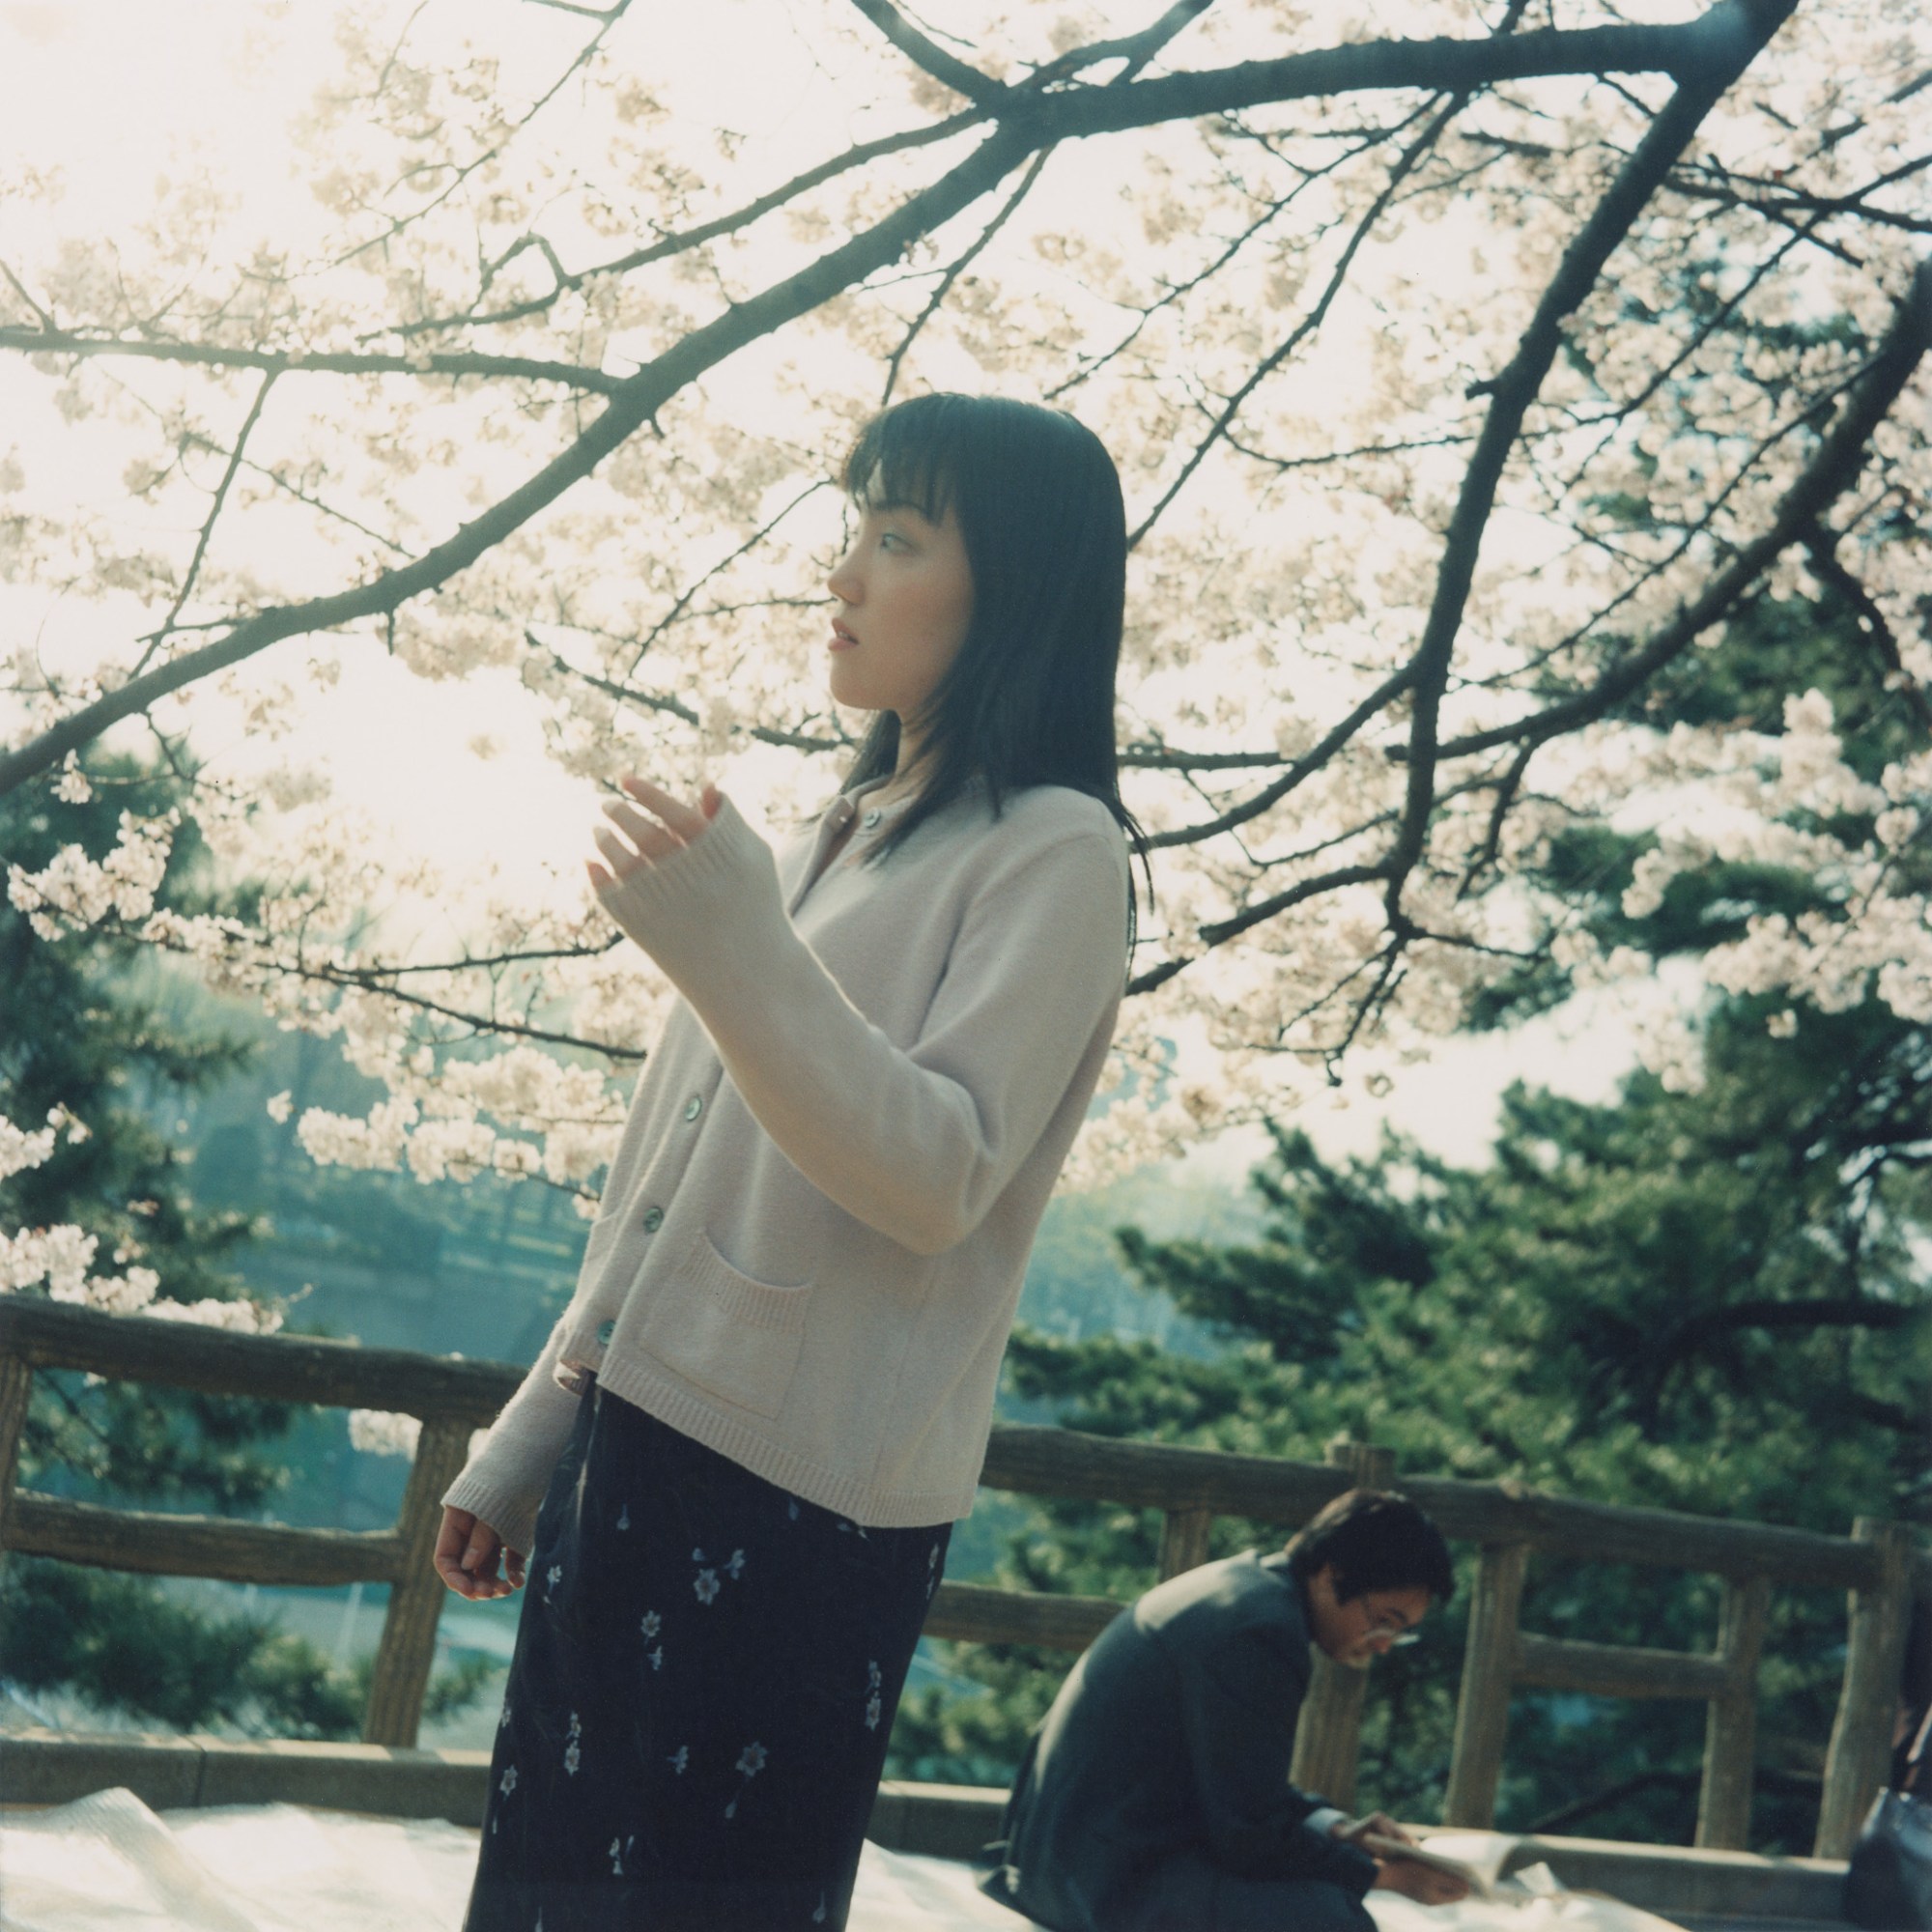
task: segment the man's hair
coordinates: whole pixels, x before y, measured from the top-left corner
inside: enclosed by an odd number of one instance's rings
[[[1326,1504],[1285,1547],[1292,1573],[1304,1583],[1325,1565],[1332,1568],[1336,1599],[1346,1602],[1371,1591],[1425,1589],[1439,1603],[1447,1601],[1455,1589],[1451,1558],[1441,1532],[1415,1503],[1399,1492],[1353,1488]]]

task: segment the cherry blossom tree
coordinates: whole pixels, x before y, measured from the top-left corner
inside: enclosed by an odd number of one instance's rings
[[[1151,832],[1153,882],[1120,1047],[1127,1099],[1091,1125],[1087,1166],[1170,1151],[1214,1125],[1276,1111],[1347,1063],[1380,1082],[1528,959],[1555,958],[1579,989],[1646,981],[1647,956],[1600,945],[1538,876],[1552,841],[1591,821],[1661,832],[1632,890],[1632,916],[1710,857],[1804,867],[1826,883],[1826,910],[1760,922],[1707,962],[1719,987],[1932,1018],[1923,816],[1932,788],[1928,401],[1932,23],[1876,0],[1719,0],[1709,7],[1471,0],[1183,0],[1159,12],[833,0],[713,9],[713,24],[812,109],[744,129],[718,103],[715,45],[629,2],[476,7],[339,0],[331,63],[272,165],[304,184],[303,217],[270,235],[207,181],[171,179],[137,233],[73,233],[49,175],[13,179],[0,281],[0,378],[72,426],[67,467],[0,439],[0,565],[63,618],[15,640],[1,684],[0,786],[85,795],[90,746],[135,732],[186,778],[198,833],[234,870],[268,882],[247,918],[155,910],[170,827],[130,818],[116,848],[10,870],[9,894],[43,932],[127,931],[340,1045],[388,1094],[369,1115],[300,1122],[317,1158],[461,1178],[488,1171],[585,1187],[667,995],[583,895],[499,891],[445,949],[370,910],[442,888],[377,852],[322,765],[202,763],[194,723],[218,701],[270,741],[359,654],[386,653],[427,681],[512,674],[558,762],[590,781],[640,767],[691,786],[734,750],[763,748],[779,816],[829,793],[858,726],[824,696],[814,607],[838,532],[838,456],[870,410],[920,386],[990,387],[1072,409],[1108,440],[1126,481],[1134,551],[1121,709],[1128,803]],[[1773,601],[1853,620],[1914,727],[1876,780],[1847,764],[1824,696],[1793,688],[1779,730],[1724,718],[1663,725],[1653,700],[1742,649],[1740,619]],[[1693,1034],[1663,1026],[1651,1050],[1670,1079],[1695,1082]]]

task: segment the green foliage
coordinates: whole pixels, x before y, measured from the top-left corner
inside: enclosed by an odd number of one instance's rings
[[[10,1563],[0,1583],[0,1671],[32,1692],[58,1688],[93,1707],[187,1731],[219,1721],[254,1734],[316,1738],[351,1738],[359,1728],[362,1690],[309,1643],[255,1617],[210,1618],[144,1579],[31,1559]]]
[[[1705,1092],[1674,1094],[1641,1074],[1610,1107],[1513,1089],[1490,1168],[1458,1169],[1391,1135],[1373,1159],[1327,1164],[1301,1134],[1277,1129],[1274,1155],[1254,1179],[1267,1215],[1257,1238],[1234,1246],[1120,1235],[1136,1273],[1226,1345],[1212,1359],[1178,1359],[1150,1343],[1016,1335],[1009,1358],[1014,1387],[1080,1430],[1312,1460],[1335,1432],[1388,1445],[1407,1472],[1529,1483],[1594,1499],[1846,1531],[1855,1515],[1907,1515],[1927,1492],[1932,1342],[1920,1264],[1929,1197],[1912,1151],[1932,1137],[1932,1061],[1924,1035],[1879,1009],[1805,1018],[1794,1039],[1770,1040],[1760,1013],[1742,1004],[1714,1022]],[[1527,1695],[1515,1699],[1500,1820],[1522,1829],[1552,1818],[1667,1842],[1690,1835],[1702,1730],[1701,1709]],[[1844,1606],[1834,1594],[1781,1591],[1775,1601],[1762,1719],[1769,1761],[1756,1813],[1760,1840],[1789,1850],[1808,1846],[1817,1763],[1835,1696]],[[1363,1785],[1376,1803],[1426,1818],[1441,1804],[1463,1635],[1460,1596],[1415,1647],[1377,1666],[1364,1736]],[[961,1647],[956,1666],[986,1688],[964,1698],[927,1691],[903,1711],[895,1754],[923,1775],[999,1781],[1068,1662]],[[1525,1594],[1525,1627],[1570,1637],[1698,1651],[1714,1641],[1716,1579],[1537,1560]],[[1130,1598],[1153,1579],[1159,1524],[1153,1515],[1047,1501],[1009,1546],[1001,1579],[1028,1588]],[[1280,1542],[1287,1524],[1218,1523],[1212,1554]]]
[[[33,1559],[12,1559],[0,1575],[0,1674],[30,1693],[58,1689],[93,1709],[186,1731],[217,1724],[253,1736],[339,1741],[359,1736],[374,1660],[365,1656],[345,1671],[309,1641],[259,1616],[211,1616],[145,1579]],[[423,1709],[428,1723],[459,1713],[476,1702],[495,1674],[490,1660],[471,1654],[431,1680]]]

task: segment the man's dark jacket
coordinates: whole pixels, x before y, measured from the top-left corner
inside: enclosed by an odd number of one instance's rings
[[[984,1882],[987,1892],[1059,1932],[1112,1932],[1161,1865],[1178,1858],[1202,1859],[1241,1879],[1329,1881],[1359,1900],[1377,1872],[1373,1858],[1328,1834],[1327,1818],[1307,1822],[1326,1804],[1288,1781],[1297,1716],[1311,1678],[1309,1627],[1302,1589],[1283,1557],[1247,1553],[1195,1569],[1155,1587],[1113,1622],[1077,1663],[1026,1750],[1005,1815],[1005,1862]]]

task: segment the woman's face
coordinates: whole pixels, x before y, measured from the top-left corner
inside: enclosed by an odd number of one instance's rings
[[[950,504],[936,524],[912,505],[865,499],[856,503],[857,529],[848,549],[826,582],[837,602],[830,639],[830,691],[836,702],[855,708],[896,713],[903,724],[917,716],[950,668],[969,628],[973,610],[973,584],[961,530]]]

